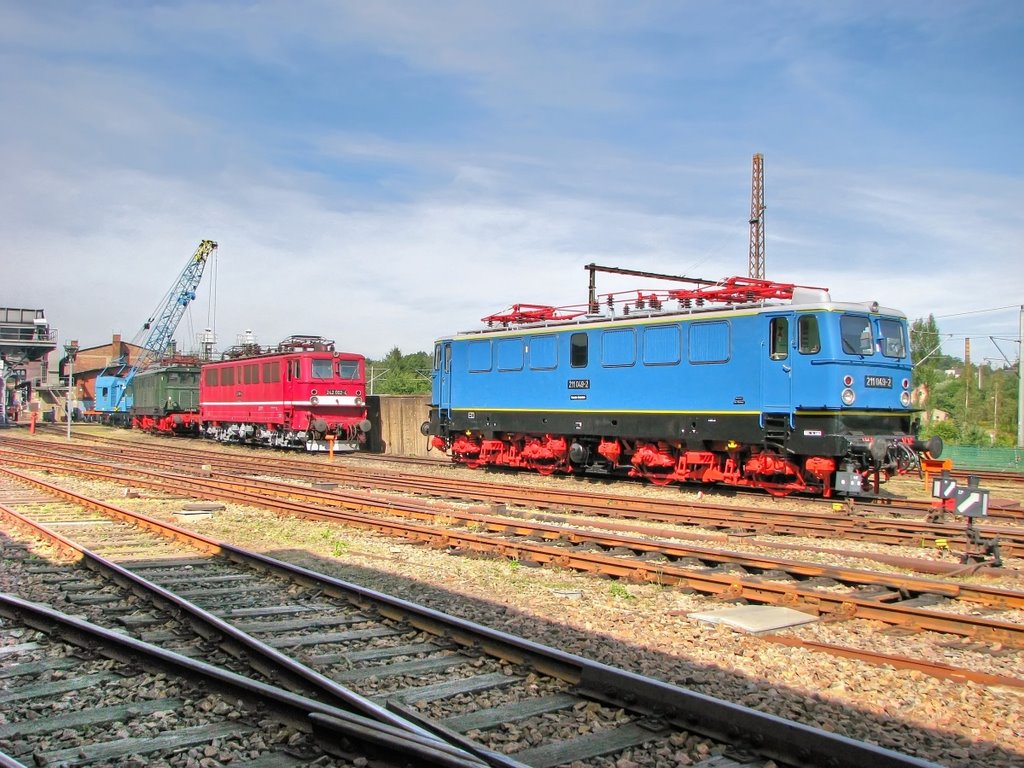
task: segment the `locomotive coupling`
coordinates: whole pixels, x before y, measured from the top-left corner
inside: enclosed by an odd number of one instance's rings
[[[944,445],[941,437],[936,435],[931,437],[927,441],[915,440],[912,446],[917,453],[928,452],[934,458],[940,458]]]

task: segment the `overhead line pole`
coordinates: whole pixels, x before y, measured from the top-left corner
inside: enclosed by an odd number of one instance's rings
[[[758,279],[765,279],[764,183],[763,168],[763,155],[758,153],[753,155],[752,166],[752,181],[749,244],[748,265],[748,277]]]
[[[1024,304],[1020,306],[1019,326],[1019,333],[1018,340],[1019,344],[1018,359],[1018,393],[1017,448],[1024,448]]]

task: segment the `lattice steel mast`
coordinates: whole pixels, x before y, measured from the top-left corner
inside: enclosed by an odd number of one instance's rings
[[[763,155],[758,153],[753,155],[752,168],[752,185],[749,242],[748,277],[765,280],[765,243],[764,220]]]

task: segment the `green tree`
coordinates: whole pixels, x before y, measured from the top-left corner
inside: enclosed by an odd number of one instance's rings
[[[926,440],[930,437],[934,436],[938,436],[943,440],[944,444],[957,444],[959,441],[959,430],[955,422],[951,420],[944,420],[940,421],[933,421],[926,425],[922,430],[921,437]]]
[[[935,390],[941,373],[936,364],[935,352],[940,343],[938,327],[932,314],[926,320],[918,318],[910,325],[910,336],[911,356],[914,367],[913,380],[915,387],[923,387],[927,397],[921,403],[926,413],[936,407]]]
[[[371,393],[376,394],[425,394],[430,392],[430,376],[431,358],[426,352],[419,352],[404,356],[396,345],[381,361],[367,360],[367,374],[372,377]]]
[[[927,319],[917,318],[910,326],[910,337],[912,361],[915,367],[920,366],[925,362],[933,361],[940,345],[940,334],[934,315],[929,315]]]

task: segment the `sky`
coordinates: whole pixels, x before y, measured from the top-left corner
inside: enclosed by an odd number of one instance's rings
[[[317,334],[370,357],[429,350],[438,336],[481,327],[480,318],[516,303],[565,305],[586,302],[588,263],[710,279],[748,274],[752,155],[764,154],[765,269],[768,279],[829,288],[835,301],[877,301],[917,319],[935,315],[947,353],[962,356],[969,337],[973,360],[1016,361],[1024,279],[1024,84],[1024,4],[1016,0],[912,0],[614,1],[358,0],[95,2],[88,0],[0,0],[0,306],[44,309],[62,344],[105,345],[115,332],[132,341],[161,303],[203,238],[219,245],[178,333],[179,347],[192,350],[198,333],[211,326],[223,350],[248,329],[266,346],[293,334]],[[598,292],[670,287],[633,278],[598,275]]]

